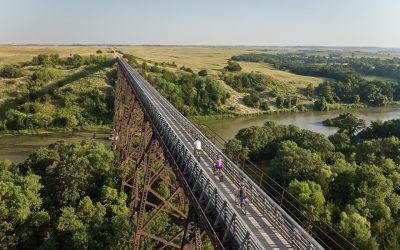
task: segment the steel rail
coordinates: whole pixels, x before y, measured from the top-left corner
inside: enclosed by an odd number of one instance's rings
[[[189,173],[194,176],[196,181],[192,187],[200,186],[205,194],[209,203],[217,211],[224,212],[223,219],[227,228],[236,240],[239,245],[246,245],[248,249],[262,249],[264,248],[232,207],[233,206],[225,201],[227,200],[213,183],[205,174],[199,163],[194,159],[189,149],[184,144],[178,136],[167,116],[173,117],[180,127],[185,129],[193,137],[198,137],[203,141],[204,149],[210,157],[215,157],[224,153],[207,138],[163,97],[134,70],[125,62],[121,59],[117,59],[120,67],[123,71],[126,78],[143,104],[143,108],[148,112],[155,126],[166,145],[168,145],[172,153],[184,167],[183,173]],[[248,188],[250,197],[252,202],[257,208],[271,223],[290,244],[293,248],[302,249],[323,249],[323,247],[313,238],[270,197],[250,178],[238,167],[230,160],[225,157],[226,161],[225,163],[224,172],[232,182],[237,185],[241,182],[245,182]],[[189,177],[189,184],[194,179]],[[158,104],[153,100],[158,99]]]

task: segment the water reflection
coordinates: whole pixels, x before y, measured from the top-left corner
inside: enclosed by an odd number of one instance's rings
[[[322,126],[322,121],[326,119],[336,117],[341,113],[348,112],[352,113],[365,120],[368,125],[369,125],[371,121],[396,119],[400,118],[400,106],[390,106],[388,107],[371,108],[352,110],[342,110],[326,112],[320,112],[290,113],[285,113],[254,117],[242,117],[208,121],[204,123],[226,140],[233,138],[240,129],[252,126],[262,126],[267,121],[273,121],[279,124],[287,125],[292,124],[304,129],[311,130],[328,136],[336,132],[336,128]]]

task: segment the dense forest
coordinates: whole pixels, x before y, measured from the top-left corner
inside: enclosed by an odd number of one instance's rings
[[[23,163],[17,165],[7,161],[0,161],[0,249],[127,249],[131,249],[133,244],[132,239],[134,226],[128,217],[127,194],[120,191],[120,168],[114,157],[113,152],[105,148],[103,144],[90,141],[84,141],[74,144],[67,144],[59,142],[33,152]],[[162,211],[157,216],[146,228],[147,232],[157,235],[162,235],[167,238],[173,236],[183,229],[181,223],[168,213]],[[153,186],[161,195],[167,195],[171,190],[167,184],[155,182]],[[156,249],[158,242],[145,238],[141,243],[141,249]],[[206,247],[210,242],[205,242]]]
[[[72,129],[85,128],[111,124],[112,120],[113,94],[112,88],[115,78],[114,60],[104,56],[88,56],[72,55],[63,59],[56,54],[50,55],[38,55],[29,62],[24,63],[20,66],[16,65],[6,65],[0,68],[0,75],[5,79],[9,90],[4,92],[5,97],[0,104],[0,131],[19,130],[33,130]]]
[[[119,173],[112,152],[108,150],[101,144],[87,141],[75,144],[56,143],[32,153],[24,163],[17,165],[7,161],[0,162],[0,227],[0,249],[123,249],[129,244],[132,227],[128,218],[126,203],[127,195],[118,191]]]
[[[332,225],[361,249],[400,249],[400,241],[400,120],[393,120],[382,122],[374,122],[368,127],[360,131],[365,123],[361,120],[346,113],[329,122],[340,128],[338,132],[328,138],[320,134],[291,125],[277,125],[271,122],[267,122],[261,127],[250,127],[239,131],[235,138],[227,143],[228,152],[233,159],[240,158],[249,159],[265,169],[273,179],[277,181],[302,202],[315,216],[314,221],[323,220]]]
[[[386,59],[382,60],[377,58],[350,58],[337,56],[328,56],[330,57],[291,53],[286,54],[246,54],[232,57],[231,60],[269,63],[279,70],[287,70],[295,74],[322,77],[331,79],[321,84],[314,89],[309,87],[303,91],[307,96],[317,98],[314,109],[319,110],[327,110],[327,104],[340,103],[354,104],[363,103],[372,106],[383,106],[393,101],[400,101],[400,58]],[[371,75],[380,76],[393,79],[391,80],[374,80],[370,81],[363,78],[363,75]]]

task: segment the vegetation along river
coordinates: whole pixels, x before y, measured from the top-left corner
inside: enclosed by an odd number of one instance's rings
[[[360,118],[365,120],[367,125],[369,125],[371,121],[380,120],[384,121],[387,120],[400,118],[400,106],[389,106],[387,107],[379,107],[351,110],[338,110],[326,112],[315,111],[311,112],[295,113],[284,113],[261,116],[238,117],[225,119],[214,120],[210,120],[203,123],[220,135],[223,139],[228,140],[233,138],[240,129],[246,128],[252,126],[262,126],[267,121],[273,121],[278,124],[282,124],[286,125],[291,124],[295,125],[303,129],[311,130],[328,136],[335,133],[337,129],[332,127],[327,127],[322,125],[322,121],[329,118],[333,118],[337,116],[341,113],[349,112],[354,114]]]
[[[226,140],[232,139],[240,129],[252,126],[261,126],[267,121],[273,121],[279,124],[293,124],[301,128],[318,132],[328,136],[336,132],[336,128],[322,126],[322,121],[326,119],[335,117],[344,112],[350,112],[365,120],[368,125],[371,121],[378,120],[387,120],[400,118],[400,106],[388,106],[390,107],[370,108],[351,110],[343,110],[323,112],[285,113],[252,117],[239,117],[226,119],[210,120],[203,123],[209,127]],[[80,132],[56,133],[32,135],[0,135],[0,160],[8,159],[15,162],[23,162],[29,154],[40,147],[46,146],[59,140],[64,140],[70,143],[79,141],[83,139],[89,139],[93,138],[93,132]],[[106,147],[110,147],[111,143],[107,138],[109,134],[105,131],[97,131],[95,140],[105,143]]]
[[[66,141],[67,143],[71,143],[78,142],[84,139],[93,139],[93,134],[96,133],[96,136],[94,140],[104,143],[107,148],[110,148],[112,142],[108,139],[109,131],[101,131],[91,132],[87,131],[85,132],[64,132],[44,134],[28,135],[0,135],[0,161],[7,159],[17,163],[22,162],[28,157],[30,153],[41,147],[46,146],[55,142],[62,140]]]

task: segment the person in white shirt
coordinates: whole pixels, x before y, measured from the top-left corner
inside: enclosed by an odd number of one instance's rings
[[[196,139],[193,144],[194,144],[194,155],[195,157],[199,156],[200,153],[202,149],[201,146],[201,142],[197,137]]]

